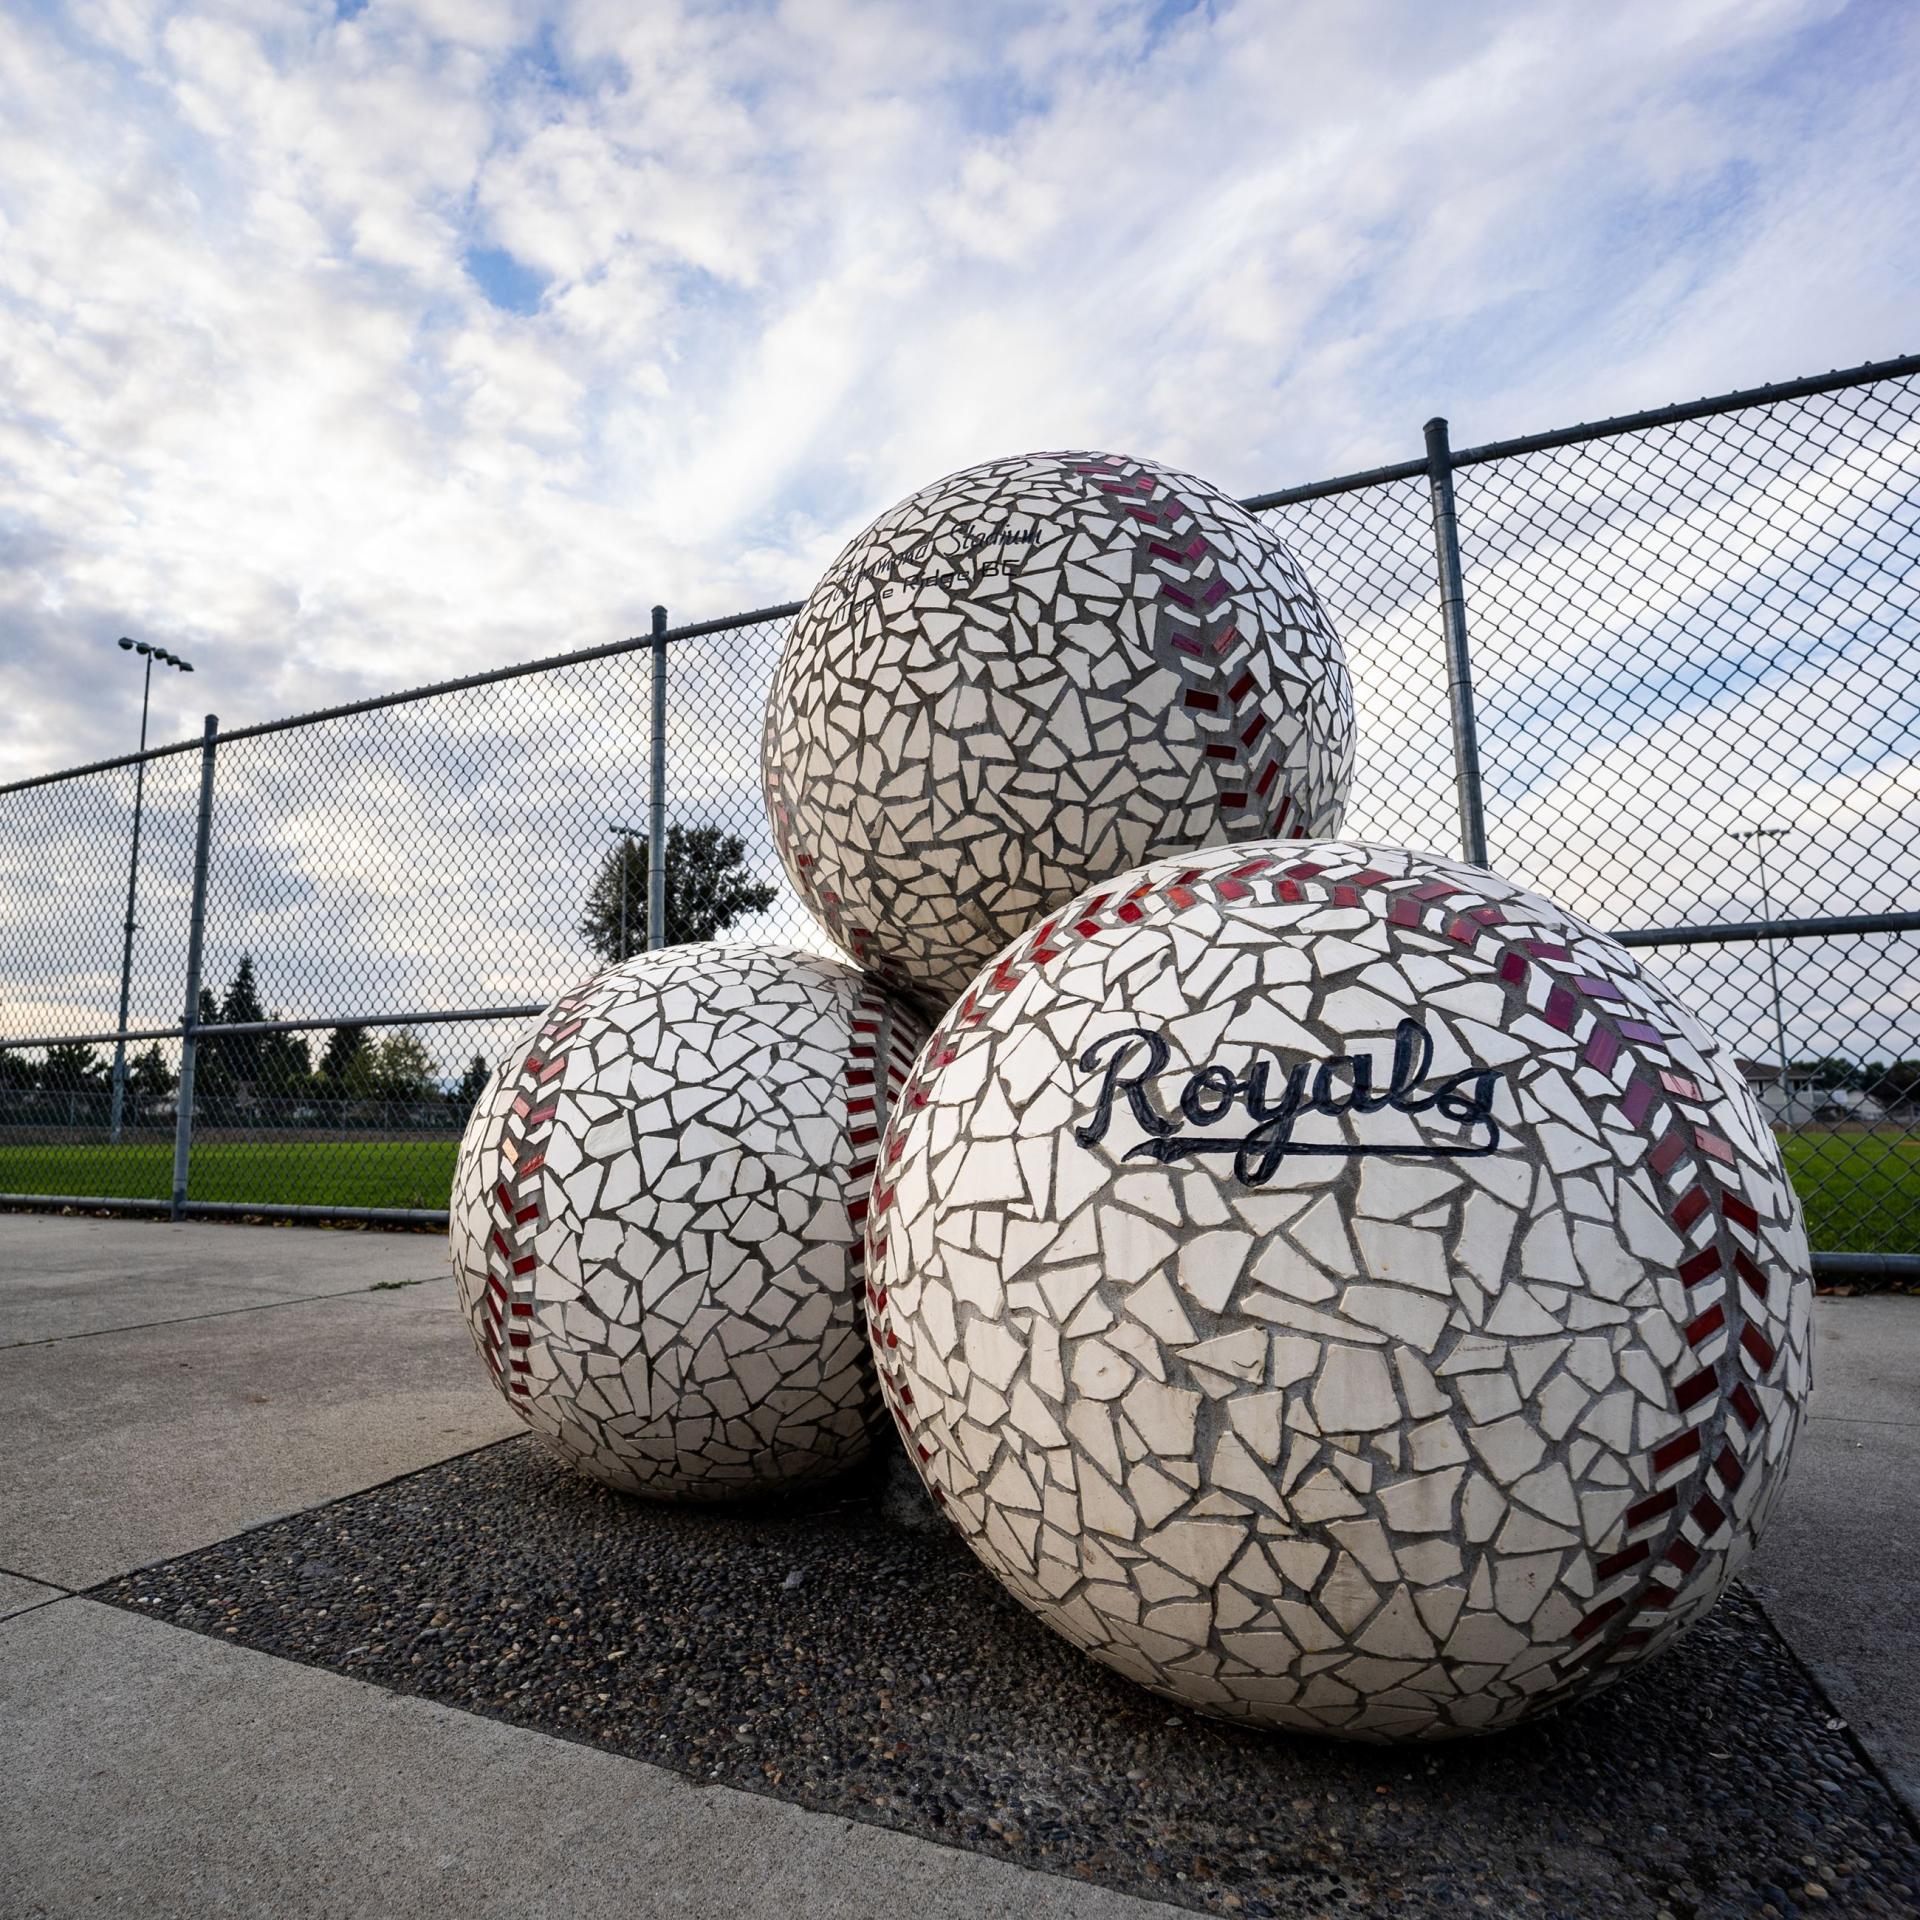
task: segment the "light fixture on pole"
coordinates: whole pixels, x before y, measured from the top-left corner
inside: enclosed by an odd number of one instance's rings
[[[629,849],[636,837],[645,835],[646,829],[609,821],[607,831],[623,836],[619,850],[620,866],[620,904],[618,961],[622,962],[630,956],[628,934],[629,874],[630,870]]]
[[[156,659],[182,672],[193,672],[191,663],[165,649],[122,636],[117,642],[118,648],[145,657],[140,735],[140,757],[136,763],[136,789],[126,910],[123,933],[123,954],[116,1042],[112,1076],[110,1138],[117,1145],[122,1139],[126,1081],[126,1033],[128,1024],[132,946],[135,931],[136,892],[143,809],[145,756],[152,665]]]
[[[1791,1084],[1787,1042],[1777,958],[1777,945],[1770,932],[1766,942],[1775,1025],[1783,1123],[1790,1128],[1794,1123],[1794,1096]],[[1763,921],[1770,929],[1773,921],[1766,855],[1767,843],[1785,838],[1788,829],[1779,826],[1757,825],[1736,830],[1729,837],[1741,843],[1752,842],[1756,855],[1763,903]]]

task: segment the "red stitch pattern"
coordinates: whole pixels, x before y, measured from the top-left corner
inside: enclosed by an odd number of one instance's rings
[[[1116,843],[1147,851],[1204,840],[1324,831],[1334,826],[1352,773],[1352,704],[1341,648],[1310,585],[1273,534],[1202,482],[1143,461],[1065,451],[983,463],[923,488],[846,546],[793,624],[769,696],[760,763],[774,840],[799,898],[839,945],[887,982],[949,1002],[996,943],[1014,934],[1049,891],[1093,878]],[[998,660],[1037,656],[1047,623],[1058,623],[1058,653],[1001,687]],[[1181,716],[1173,729],[1157,724],[1163,700]],[[1059,771],[1070,756],[1083,780]]]
[[[1239,626],[1219,558],[1195,515],[1162,476],[1133,462],[1110,457],[1071,463],[1101,491],[1127,501],[1130,515],[1154,531],[1146,547],[1161,596],[1155,639],[1162,657],[1183,681],[1182,704],[1206,738],[1206,756],[1216,767],[1220,807],[1231,839],[1262,839],[1286,835],[1294,804],[1291,794],[1274,792],[1285,769],[1271,751],[1270,717],[1262,710],[1254,669],[1255,645]]]
[[[496,1380],[515,1402],[530,1398],[527,1332],[509,1332],[510,1323],[533,1318],[536,1298],[534,1237],[540,1223],[540,1198],[534,1178],[542,1166],[556,1108],[553,1099],[535,1100],[557,1088],[569,1042],[580,1032],[579,1012],[595,985],[587,981],[557,1000],[520,1066],[500,1145],[501,1170],[490,1195],[491,1228],[486,1244],[485,1284],[482,1291],[479,1336],[482,1353]]]

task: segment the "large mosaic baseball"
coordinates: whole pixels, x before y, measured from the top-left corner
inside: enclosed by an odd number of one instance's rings
[[[1091,452],[1000,459],[950,476],[892,508],[842,552],[794,622],[770,695],[763,752],[764,785],[779,850],[797,891],[824,928],[864,965],[945,1005],[1002,945],[1082,887],[1152,857],[1197,846],[1338,831],[1352,768],[1352,699],[1341,648],[1305,575],[1271,532],[1216,488],[1149,462]]]
[[[451,1259],[471,1331],[494,1380],[535,1434],[579,1469],[621,1490],[663,1498],[718,1499],[821,1480],[863,1457],[878,1406],[860,1306],[861,1233],[880,1130],[925,1029],[846,964],[786,949],[710,943],[655,951],[604,972],[560,998],[506,1058],[472,1116],[460,1150],[451,1203]]]
[[[1147,1687],[1227,1717],[1364,1738],[1414,1738],[1493,1728],[1608,1681],[1702,1616],[1751,1548],[1780,1486],[1808,1387],[1811,1283],[1801,1216],[1770,1133],[1724,1050],[1619,946],[1494,875],[1420,854],[1327,842],[1220,849],[1147,867],[1077,899],[983,971],[928,1044],[887,1135],[869,1223],[869,1307],[885,1394],[926,1482],[981,1558],[1042,1620]]]

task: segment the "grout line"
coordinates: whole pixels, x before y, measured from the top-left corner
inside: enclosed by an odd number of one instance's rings
[[[427,1280],[445,1277],[437,1272],[419,1279],[396,1282],[378,1282],[339,1291],[264,1302],[112,1327],[85,1330],[41,1339],[0,1342],[0,1352],[153,1329],[328,1300],[349,1299],[365,1293],[426,1284]]]

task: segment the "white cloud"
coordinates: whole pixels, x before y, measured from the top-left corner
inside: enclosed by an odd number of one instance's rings
[[[848,533],[930,476],[1020,446],[1107,444],[1181,462],[1240,492],[1416,454],[1424,417],[1448,412],[1458,444],[1899,350],[1915,304],[1918,21],[1862,0],[1626,0],[1609,8],[1233,5],[1177,11],[1095,0],[1036,5],[685,4],[377,4],[344,21],[323,4],[95,0],[54,21],[0,20],[0,778],[124,749],[136,690],[108,643],[123,630],[180,646],[202,671],[156,688],[156,735],[194,733],[202,704],[234,723],[640,631],[655,600],[692,619],[802,593]],[[1447,794],[1436,682],[1395,683],[1428,618],[1418,569],[1380,587],[1349,638],[1374,727],[1361,817],[1411,819],[1381,796],[1398,775],[1443,819]],[[1669,618],[1676,556],[1724,528],[1655,519],[1631,536]],[[502,311],[467,266],[473,249],[507,250],[542,286],[533,312]],[[1555,773],[1584,805],[1619,764]],[[327,857],[312,834],[277,843],[293,872]],[[1779,716],[1728,706],[1708,726],[1776,727]],[[1331,586],[1350,587],[1365,562],[1330,554]]]

